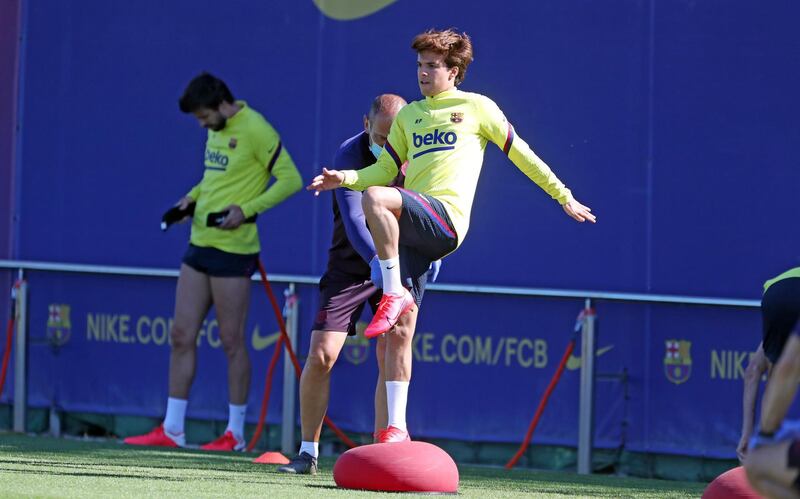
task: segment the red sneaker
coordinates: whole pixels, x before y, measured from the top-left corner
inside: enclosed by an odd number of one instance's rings
[[[226,431],[221,437],[211,442],[201,446],[201,450],[216,451],[243,451],[246,446],[246,442],[242,439],[237,438],[231,431]]]
[[[380,301],[376,312],[371,322],[366,328],[364,332],[365,337],[369,339],[378,336],[387,332],[394,326],[402,315],[410,310],[414,305],[414,300],[409,291],[404,288],[402,295],[397,295],[384,293]]]
[[[377,442],[380,443],[394,443],[398,442],[411,441],[410,436],[408,432],[392,426],[389,426],[385,429],[380,431],[378,435]]]
[[[176,435],[174,435],[165,431],[162,424],[147,434],[125,438],[123,442],[130,445],[154,446],[173,447],[181,447],[185,446],[185,436],[183,433]]]

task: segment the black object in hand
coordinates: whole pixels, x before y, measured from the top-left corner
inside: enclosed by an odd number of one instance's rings
[[[167,231],[168,227],[182,220],[186,217],[194,214],[196,203],[192,201],[185,209],[181,209],[177,205],[172,207],[163,214],[161,224],[161,231]]]
[[[230,211],[226,210],[225,211],[209,213],[207,217],[206,224],[209,227],[216,227],[221,226]],[[245,220],[244,223],[254,223],[257,218],[257,214],[255,214]]]

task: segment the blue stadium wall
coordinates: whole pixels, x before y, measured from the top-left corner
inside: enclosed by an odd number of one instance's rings
[[[599,217],[597,225],[576,224],[490,144],[474,204],[470,234],[459,251],[444,261],[441,282],[711,296],[758,299],[763,281],[800,261],[794,193],[799,185],[800,41],[794,34],[800,7],[796,2],[584,0],[525,2],[398,0],[369,15],[348,20],[327,18],[312,1],[169,1],[30,0],[21,2],[21,72],[0,82],[0,96],[20,80],[18,112],[22,118],[20,146],[0,185],[17,201],[1,222],[9,256],[25,260],[177,268],[189,235],[184,226],[163,235],[156,226],[159,215],[202,177],[204,130],[177,109],[177,99],[188,80],[204,69],[226,79],[234,94],[262,112],[277,129],[306,180],[330,162],[339,143],[358,132],[372,96],[387,91],[418,99],[411,37],[426,28],[454,26],[472,35],[476,58],[461,89],[489,95],[500,105],[517,131]],[[602,372],[627,373],[627,380],[598,383],[597,443],[602,447],[732,458],[740,424],[741,378],[748,354],[760,340],[758,310],[598,303]],[[581,301],[488,297],[429,293],[420,318],[409,420],[417,436],[503,442],[519,441],[566,343]],[[39,407],[158,416],[164,409],[173,280],[62,275],[31,272],[31,403]],[[302,192],[259,218],[264,260],[271,273],[318,275],[324,270],[331,229],[330,196]],[[375,370],[370,343],[354,342],[335,372],[330,416],[348,430],[369,431]],[[211,316],[201,335],[200,366],[189,415],[225,418],[224,360]],[[533,441],[574,446],[577,436],[577,371],[567,371]],[[255,287],[249,325],[255,368],[249,418],[255,419],[275,322]],[[302,351],[317,301],[313,286],[300,286]],[[279,421],[280,389],[270,404],[270,421]]]

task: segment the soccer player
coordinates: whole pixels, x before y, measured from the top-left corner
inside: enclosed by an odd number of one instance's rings
[[[780,357],[775,365],[770,381],[765,391],[760,420],[760,431],[749,441],[749,450],[744,460],[744,464],[750,484],[760,493],[767,497],[784,498],[800,498],[800,421],[783,421],[800,384],[800,323],[796,323]]]
[[[750,358],[743,380],[743,415],[742,432],[736,452],[741,462],[744,459],[753,430],[756,404],[761,378],[766,372],[769,376],[770,371],[780,356],[800,312],[800,266],[789,270],[765,282],[761,305],[762,319],[762,341],[757,350]]]
[[[472,204],[486,145],[490,141],[498,145],[518,168],[561,204],[565,212],[577,221],[596,221],[590,209],[579,202],[549,168],[516,133],[496,104],[486,96],[457,90],[473,57],[471,39],[465,34],[450,30],[430,30],[415,37],[411,46],[417,53],[417,73],[419,88],[425,98],[410,104],[401,110],[392,126],[383,152],[373,166],[360,170],[323,170],[307,188],[318,192],[343,187],[366,191],[363,197],[363,207],[379,259],[383,285],[383,295],[374,318],[365,331],[366,337],[374,337],[390,331],[400,317],[407,313],[415,314],[419,303],[402,284],[400,269],[413,276],[424,272],[428,264],[454,251],[466,238]],[[387,395],[390,415],[394,406],[401,406],[405,424],[405,407],[411,371],[411,342],[413,333],[402,340],[396,339],[392,370],[387,358],[386,375],[388,381],[397,381],[399,389]],[[407,430],[390,424],[380,439],[385,442],[405,441],[409,438]],[[405,188],[384,187],[407,159]],[[397,334],[389,334],[386,340],[391,340]],[[393,349],[390,341],[386,349]]]
[[[256,225],[245,220],[277,205],[302,187],[301,176],[275,130],[262,115],[234,97],[223,80],[203,72],[191,81],[179,101],[180,110],[195,117],[202,127],[208,129],[203,178],[177,203],[182,209],[196,202],[189,247],[184,255],[177,284],[174,321],[170,334],[169,398],[163,424],[147,434],[125,439],[128,444],[180,447],[185,445],[184,423],[189,391],[195,374],[197,334],[212,303],[216,310],[220,337],[228,362],[229,421],[225,432],[220,438],[201,447],[207,450],[236,451],[245,449],[244,422],[251,371],[244,331],[250,298],[251,275],[257,267],[260,244]],[[207,227],[208,213],[227,212],[219,227]],[[272,176],[276,182],[266,188]]]

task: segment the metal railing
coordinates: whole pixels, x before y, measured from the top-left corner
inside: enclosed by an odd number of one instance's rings
[[[597,301],[617,301],[662,304],[676,304],[730,307],[757,308],[761,305],[757,300],[736,299],[713,297],[697,297],[677,295],[648,294],[582,290],[567,290],[546,288],[445,284],[431,284],[426,286],[426,290],[445,292],[473,294],[486,294],[539,297],[589,299]],[[178,277],[178,271],[173,269],[79,264],[9,260],[0,260],[0,268],[43,271],[153,277]],[[319,276],[313,276],[290,274],[270,274],[270,280],[276,282],[302,284],[318,284]],[[252,280],[259,280],[256,275]]]
[[[595,315],[592,311],[594,301],[615,301],[639,303],[710,306],[714,307],[759,308],[761,303],[757,300],[614,292],[600,291],[477,285],[431,284],[425,288],[433,292],[579,299],[585,301],[583,323],[581,327],[583,355],[580,379],[578,458],[577,469],[580,474],[590,474],[593,445],[594,395],[595,373],[594,369],[595,349]],[[178,270],[154,268],[114,266],[9,260],[0,260],[0,269],[17,270],[21,279],[26,271],[36,271],[146,277],[159,277],[178,278]],[[294,405],[295,375],[288,366],[284,373],[284,408],[282,434],[283,452],[293,452],[295,409]],[[26,367],[24,362],[15,362],[14,431],[24,431],[26,400]],[[25,307],[27,296],[20,296],[18,300],[17,345],[16,354],[18,359],[25,357],[26,339]],[[296,284],[316,285],[320,277],[303,275],[283,274],[269,274],[270,281],[285,283],[293,290]],[[296,304],[288,310],[293,344],[297,341],[298,312]],[[18,309],[21,302],[23,309]]]

